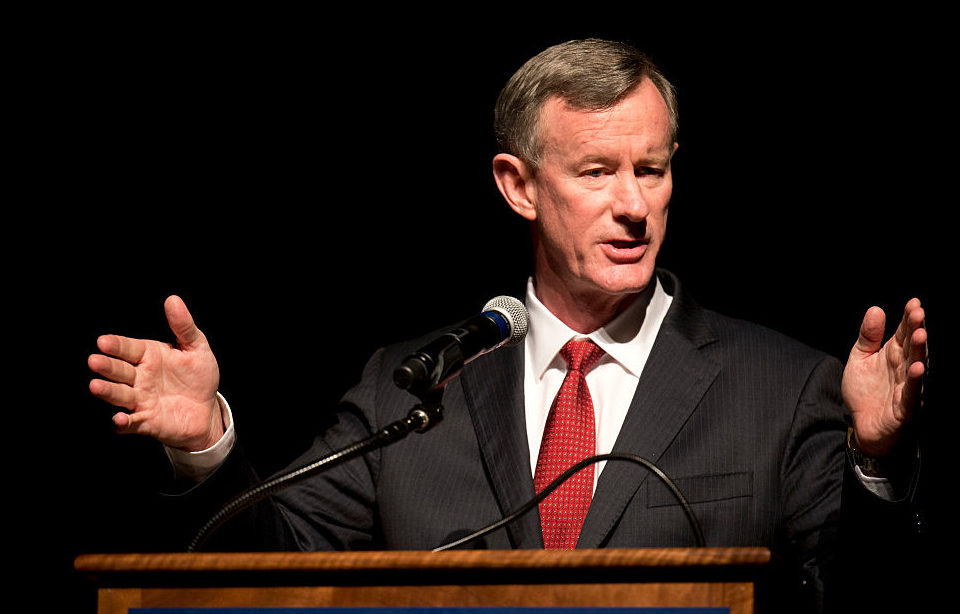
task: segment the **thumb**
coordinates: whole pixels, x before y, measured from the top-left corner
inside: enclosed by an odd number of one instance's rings
[[[853,354],[867,355],[877,353],[882,346],[886,319],[884,311],[878,307],[871,307],[866,313],[860,328],[858,339],[851,352]]]
[[[195,348],[199,344],[203,342],[204,338],[201,332],[196,326],[192,316],[181,298],[173,294],[165,300],[164,307],[169,327],[174,334],[179,345],[185,349]]]

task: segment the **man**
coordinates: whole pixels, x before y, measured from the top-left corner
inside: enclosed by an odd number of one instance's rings
[[[430,549],[495,521],[520,507],[565,467],[594,452],[621,451],[649,458],[675,480],[703,526],[707,546],[770,546],[797,566],[796,590],[818,601],[839,544],[841,496],[868,486],[889,501],[907,496],[917,453],[906,426],[918,404],[926,357],[923,308],[910,300],[895,335],[883,344],[884,316],[877,308],[868,311],[846,365],[766,329],[720,316],[696,306],[673,275],[655,267],[664,236],[672,186],[671,161],[676,148],[676,105],[670,85],[646,58],[627,45],[587,39],[552,47],[526,63],[510,80],[497,103],[497,130],[503,151],[493,158],[494,179],[509,206],[530,223],[535,265],[526,296],[531,328],[524,344],[479,357],[444,389],[445,422],[437,431],[387,447],[289,488],[239,522],[255,522],[256,543],[234,542],[235,547],[323,549]],[[254,479],[233,441],[233,423],[224,399],[218,397],[218,363],[181,299],[171,296],[164,306],[177,345],[105,335],[88,365],[107,379],[90,381],[91,393],[126,410],[113,416],[118,431],[148,435],[164,443],[179,473],[201,484],[187,496],[219,503]],[[585,470],[530,514],[484,538],[483,546],[491,548],[694,546],[690,524],[669,492],[636,465],[610,462]],[[405,413],[417,400],[392,384],[391,370],[424,340],[415,340],[379,350],[303,460],[316,458],[354,442]],[[846,449],[859,464],[857,480],[844,479]]]

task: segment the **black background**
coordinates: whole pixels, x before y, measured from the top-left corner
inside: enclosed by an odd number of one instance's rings
[[[18,340],[7,372],[16,423],[9,438],[25,448],[13,460],[13,475],[29,481],[6,501],[25,516],[13,537],[49,565],[46,578],[65,589],[49,596],[93,612],[91,585],[69,572],[78,553],[138,550],[151,532],[143,494],[165,459],[151,442],[112,434],[109,407],[88,395],[86,359],[101,333],[168,339],[161,303],[171,292],[183,296],[220,360],[223,392],[231,403],[244,443],[263,472],[281,467],[305,446],[313,416],[332,407],[377,347],[473,315],[492,295],[520,293],[529,270],[526,228],[497,194],[490,172],[492,105],[501,85],[525,59],[552,43],[575,37],[600,36],[629,40],[651,55],[679,90],[680,130],[668,239],[661,259],[705,306],[775,328],[844,358],[867,307],[878,303],[896,318],[905,300],[917,294],[927,303],[933,358],[923,430],[935,469],[947,455],[949,406],[943,389],[952,334],[946,290],[955,280],[952,235],[954,142],[953,48],[935,14],[882,19],[866,15],[725,13],[705,16],[656,16],[643,12],[571,15],[570,27],[529,16],[450,15],[434,12],[363,16],[340,13],[148,13],[57,13],[32,19],[14,58],[17,143],[7,261],[12,281],[10,328]],[[933,469],[924,474],[933,535],[946,529]]]

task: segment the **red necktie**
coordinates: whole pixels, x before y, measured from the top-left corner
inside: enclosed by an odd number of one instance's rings
[[[559,352],[568,364],[568,371],[548,415],[534,477],[535,490],[539,493],[553,480],[575,463],[595,454],[595,422],[593,405],[584,375],[605,352],[588,339],[574,340],[568,342]],[[568,479],[539,504],[545,549],[574,549],[591,500],[594,477],[594,465],[589,465]]]

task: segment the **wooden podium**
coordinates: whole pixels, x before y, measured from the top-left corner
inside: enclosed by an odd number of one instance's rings
[[[754,612],[755,588],[771,563],[771,554],[766,548],[670,548],[666,549],[615,549],[562,551],[518,550],[504,551],[472,550],[437,552],[408,551],[329,553],[188,553],[166,554],[86,554],[76,558],[74,567],[97,582],[99,614],[127,614],[129,608],[255,608],[303,608],[356,607],[581,607],[632,607],[728,608],[730,613],[745,614]]]

